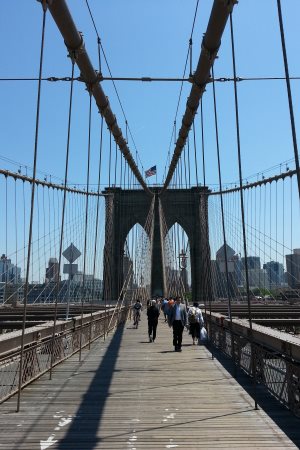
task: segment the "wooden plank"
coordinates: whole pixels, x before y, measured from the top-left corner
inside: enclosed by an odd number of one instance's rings
[[[263,410],[255,411],[253,401],[247,393],[216,359],[212,360],[210,352],[203,346],[193,346],[191,337],[185,332],[182,353],[174,352],[172,345],[172,333],[163,320],[159,321],[157,341],[153,343],[148,342],[145,313],[138,330],[133,329],[132,324],[128,323],[107,339],[94,342],[90,351],[84,350],[81,363],[76,355],[55,369],[52,381],[47,374],[26,388],[22,393],[20,413],[15,413],[16,397],[1,405],[0,422],[0,449],[32,450],[49,448],[58,450],[127,449],[166,449],[171,448],[202,449],[281,449],[298,448]],[[278,415],[282,414],[282,420],[288,421],[290,416],[279,406]]]

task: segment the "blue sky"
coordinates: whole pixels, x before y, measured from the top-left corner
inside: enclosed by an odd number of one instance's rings
[[[196,0],[111,1],[89,0],[90,5],[113,76],[182,77],[196,4]],[[238,84],[243,166],[244,177],[249,176],[293,157],[285,81],[244,81]],[[175,147],[170,142],[181,83],[164,83],[116,82],[117,87],[137,149],[145,169],[157,164],[159,182],[162,178],[168,150]],[[277,14],[277,1],[273,0],[256,1],[242,0],[234,7],[234,19],[237,73],[239,77],[284,76]],[[16,3],[4,0],[0,3],[2,54],[0,77],[37,77],[38,71],[41,24],[41,5],[34,0]],[[0,118],[1,122],[0,155],[32,167],[37,89],[37,82],[2,82],[0,86],[1,94]],[[69,83],[62,82],[52,83],[44,82],[42,90],[41,115],[38,156],[38,170],[63,178],[66,143]],[[238,177],[237,169],[233,87],[231,83],[217,83],[217,97],[221,156],[224,182],[234,182]],[[85,184],[86,174],[88,96],[82,84],[76,83],[71,138],[70,183]],[[50,14],[48,13],[43,76],[69,76],[71,68],[64,44]],[[291,77],[300,75],[299,65],[300,43],[297,35],[300,4],[298,0],[283,0],[283,12]],[[203,99],[207,177],[208,184],[217,183],[216,149],[212,108],[212,89],[209,85]],[[84,0],[70,0],[68,4],[78,29],[83,32],[87,50],[96,69],[98,64],[96,35]],[[212,1],[200,0],[193,38],[193,58],[195,67],[199,54],[202,36],[208,22]],[[232,77],[229,32],[228,26],[225,31],[215,68],[215,77]],[[92,164],[91,183],[96,183],[99,148],[99,134],[100,118],[94,105],[92,121]],[[124,119],[111,82],[105,81],[102,85],[125,135]],[[178,131],[191,85],[185,82],[177,118]],[[296,121],[299,127],[299,80],[292,82]],[[200,118],[196,117],[197,148],[199,164],[201,159]],[[105,129],[105,150],[104,164],[107,168],[108,133]],[[2,168],[18,169],[5,161],[1,161]],[[103,173],[102,182],[107,184],[107,169]],[[129,138],[129,146],[135,156],[134,144]],[[108,71],[103,61],[103,75],[108,77]]]
[[[182,77],[197,0],[110,0],[88,0],[113,77]],[[261,178],[261,172],[294,157],[285,80],[275,81],[242,81],[238,85],[241,143],[243,174],[245,178],[258,173],[250,181]],[[120,81],[116,84],[134,141],[129,136],[129,146],[135,158],[137,148],[144,170],[156,165],[158,182],[162,181],[168,151],[173,152],[175,143],[171,139],[181,83],[154,82],[150,83]],[[279,31],[276,0],[242,0],[235,6],[233,16],[238,77],[284,77],[284,70]],[[22,173],[32,174],[37,90],[37,81],[1,81],[0,124],[0,168],[17,171],[20,163]],[[35,0],[13,2],[2,0],[0,4],[0,39],[3,44],[0,71],[0,78],[38,77],[42,16],[42,6]],[[69,82],[50,83],[45,81],[42,85],[41,107],[37,168],[37,177],[50,179],[55,182],[64,178],[69,96]],[[219,136],[223,183],[236,183],[238,175],[233,83],[216,83]],[[83,84],[75,82],[70,151],[69,184],[83,187],[86,182],[88,130],[88,95]],[[43,77],[63,77],[71,75],[71,66],[63,40],[51,16],[47,13]],[[207,184],[214,190],[218,182],[212,86],[208,85],[203,97],[206,176]],[[300,76],[299,58],[300,52],[299,28],[300,0],[282,0],[282,6],[290,73],[293,77]],[[292,248],[299,246],[299,201],[295,183],[284,191],[293,193],[277,215],[286,217],[286,225],[278,224],[278,240]],[[76,26],[83,34],[86,48],[94,67],[98,68],[97,39],[85,0],[69,0],[68,4]],[[198,61],[203,33],[206,29],[213,0],[200,0],[193,36],[193,69]],[[99,152],[100,116],[93,102],[91,140],[91,185],[97,184]],[[233,77],[229,29],[227,25],[215,67],[215,77]],[[102,86],[125,136],[125,120],[111,81],[103,81]],[[109,134],[105,125],[104,132],[102,186],[108,185]],[[297,133],[299,137],[299,123],[300,79],[291,82]],[[190,88],[190,83],[184,83],[176,121],[178,132]],[[196,115],[196,128],[199,181],[203,182],[201,164],[200,113]],[[5,250],[5,243],[1,243],[2,252],[13,253],[15,239],[9,238],[11,249]],[[274,234],[271,205],[268,211],[268,225]],[[0,193],[1,205],[5,203],[4,179]],[[241,241],[230,243],[237,252],[241,252]],[[107,77],[109,73],[102,56],[102,74]],[[4,237],[6,224],[2,219],[0,226],[0,236]],[[192,158],[191,182],[195,184],[194,158]],[[265,260],[277,257],[271,249]],[[278,173],[280,167],[276,167],[265,176]],[[252,201],[250,193],[246,199],[246,206]],[[278,203],[282,205],[281,190],[278,194]],[[112,154],[114,163],[115,148],[113,144]],[[289,162],[289,168],[294,168],[294,164]],[[149,183],[157,181],[153,176]],[[13,187],[9,193],[13,199]],[[282,249],[283,254],[291,251]],[[191,135],[191,156],[193,148]]]

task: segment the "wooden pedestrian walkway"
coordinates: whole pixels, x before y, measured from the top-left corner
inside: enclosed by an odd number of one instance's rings
[[[190,336],[185,332],[182,353],[173,352],[171,331],[163,321],[159,321],[157,341],[153,344],[148,342],[145,312],[138,330],[132,329],[132,324],[128,322],[105,340],[94,341],[90,351],[84,350],[81,363],[76,355],[54,369],[52,381],[47,374],[26,388],[22,393],[20,413],[15,413],[16,397],[1,405],[0,414],[0,449],[11,450],[44,450],[48,448],[63,450],[125,449],[131,450],[182,449],[281,449],[298,448],[262,409],[254,410],[253,400],[241,386],[216,359],[212,360],[210,352],[204,346],[193,346]],[[286,424],[293,418],[279,407],[277,415]]]

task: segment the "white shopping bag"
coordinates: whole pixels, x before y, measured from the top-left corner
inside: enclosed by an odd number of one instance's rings
[[[208,336],[206,328],[203,326],[200,331],[200,341],[202,342],[206,342],[208,340]]]

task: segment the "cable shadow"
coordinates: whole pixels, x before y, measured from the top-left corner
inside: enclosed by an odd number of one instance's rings
[[[174,350],[167,350],[163,351],[157,352],[163,354],[171,353],[175,353]]]
[[[256,389],[256,396],[258,405],[274,422],[288,437],[300,449],[300,420],[295,416],[274,397],[270,394],[265,386],[257,384]],[[238,368],[237,371],[237,376],[235,379],[244,390],[254,399],[255,391],[253,379],[242,370]],[[230,358],[226,356],[218,350],[214,348],[214,356],[227,372],[234,378],[234,365]]]
[[[82,359],[75,362],[75,366],[73,367],[71,376],[66,379],[61,386],[51,397],[52,398],[47,397],[47,401],[45,405],[40,412],[39,419],[34,421],[31,425],[28,426],[24,432],[20,437],[14,444],[15,445],[9,449],[12,450],[19,450],[21,446],[31,434],[35,430],[38,428],[40,422],[42,422],[45,416],[47,416],[49,408],[53,405],[55,405],[65,387],[68,385],[69,381],[85,362],[88,357],[88,353],[83,355]],[[56,367],[54,367],[53,377],[51,382],[48,387],[49,393],[53,394],[52,383],[55,383],[55,373]],[[19,414],[15,410],[4,413],[10,416],[14,416],[17,423]],[[49,378],[49,372],[40,377],[39,379],[34,382],[36,384],[45,377]],[[21,415],[23,411],[22,404],[22,396],[21,399]],[[23,394],[23,397],[27,395],[28,390]],[[65,364],[62,362],[59,366],[60,371],[61,369],[61,364]],[[78,357],[78,353],[73,355]],[[17,393],[16,395],[12,398],[16,398]]]
[[[189,382],[173,384],[165,384],[167,385],[161,384],[161,385],[143,388],[134,389],[129,386],[127,390],[114,391],[114,395],[118,394],[118,395],[127,393],[142,392],[146,392],[153,391],[159,389],[170,388],[174,387],[175,388],[181,386],[191,386],[199,384],[199,381],[195,381],[193,382]],[[221,381],[222,380],[227,380],[227,378],[223,377],[221,378],[211,379],[205,380],[201,380],[201,384],[205,383]]]
[[[163,430],[168,430],[173,428],[180,427],[197,423],[209,421],[213,421],[213,420],[232,416],[239,415],[253,411],[253,408],[249,408],[244,410],[228,413],[216,415],[199,419],[188,420],[183,422],[173,423],[151,427],[136,429],[134,434],[138,434],[146,432],[155,432]],[[98,438],[98,442],[102,442],[107,441],[118,438],[127,436],[131,433],[125,432],[127,433],[121,433],[102,438]]]
[[[109,396],[109,391],[119,351],[122,337],[124,332],[125,324],[121,324],[116,330],[98,367],[94,376],[83,397],[76,414],[66,434],[55,446],[56,450],[61,450],[75,446],[80,442],[84,445],[84,450],[90,450],[95,449],[99,440],[97,434],[105,408],[106,401]],[[88,419],[92,416],[92,420]]]

